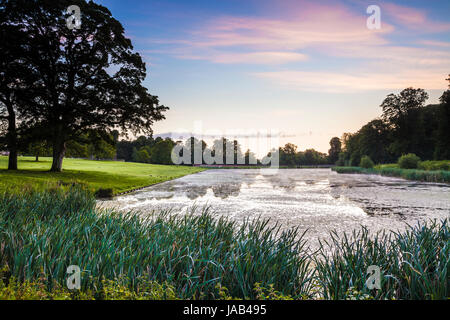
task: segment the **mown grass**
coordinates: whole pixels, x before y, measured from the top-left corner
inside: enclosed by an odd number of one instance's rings
[[[373,168],[349,167],[336,167],[332,168],[332,170],[342,174],[373,174],[385,176],[396,177],[403,178],[408,180],[429,182],[444,183],[450,183],[450,171],[441,170],[437,171],[430,171],[414,169],[401,169],[397,167],[389,166],[378,167]]]
[[[65,192],[60,189],[49,192],[0,195],[0,269],[6,270],[0,276],[0,297],[8,298],[77,299],[139,299],[143,298],[166,299],[178,298],[199,299],[247,298],[268,299],[313,298],[342,299],[448,299],[450,257],[448,220],[412,227],[405,232],[377,234],[374,238],[364,229],[351,235],[333,233],[312,256],[302,234],[297,228],[281,232],[279,227],[269,227],[268,220],[245,221],[241,226],[224,217],[215,218],[207,209],[200,213],[192,212],[179,216],[164,212],[144,216],[131,212],[125,214],[96,209],[94,197],[78,187]],[[81,291],[71,292],[65,289],[66,269],[70,265],[78,265],[82,270]],[[378,265],[383,272],[382,290],[368,290],[365,284],[368,265]]]
[[[112,161],[96,161],[77,159],[64,159],[63,166],[63,172],[59,173],[49,172],[52,159],[50,158],[41,157],[39,162],[35,162],[33,157],[19,157],[18,166],[20,170],[14,171],[6,171],[8,158],[0,155],[0,192],[6,191],[10,192],[21,193],[25,190],[34,190],[39,191],[59,187],[69,186],[73,184],[81,184],[93,191],[101,189],[112,189],[114,195],[115,194],[177,178],[188,174],[195,173],[205,170],[201,168],[182,166],[155,165],[139,163],[135,163]]]

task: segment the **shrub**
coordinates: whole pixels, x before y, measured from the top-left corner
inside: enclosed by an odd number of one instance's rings
[[[345,154],[341,152],[340,154],[339,152],[339,156],[338,159],[335,164],[337,165],[335,166],[345,166]]]
[[[421,159],[419,157],[412,153],[410,153],[406,155],[402,155],[398,160],[398,164],[400,168],[405,169],[417,169]]]
[[[427,160],[429,161],[424,161],[420,162],[418,168],[422,170],[433,171],[437,171],[441,170],[446,171],[450,171],[450,161],[446,160],[438,161],[433,161]]]
[[[99,188],[95,193],[95,196],[98,198],[112,198],[114,194],[112,188],[108,188],[104,189],[103,188]]]
[[[368,169],[368,168],[372,168],[374,167],[374,163],[373,162],[369,156],[363,156],[359,164],[360,167]]]
[[[373,169],[367,169],[359,167],[333,167],[332,170],[338,173],[343,174],[378,174],[383,176],[398,177],[405,179],[416,181],[437,182],[450,183],[450,172],[442,170],[438,171],[430,171],[410,169],[402,169],[383,165]]]

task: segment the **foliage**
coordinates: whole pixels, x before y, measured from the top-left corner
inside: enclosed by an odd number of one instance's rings
[[[346,164],[346,156],[344,152],[340,152],[338,156],[338,159],[335,164],[337,165],[335,166],[345,166]]]
[[[144,132],[150,134],[153,123],[164,118],[162,113],[168,109],[160,105],[157,97],[150,95],[142,84],[146,76],[145,64],[138,53],[134,51],[130,40],[125,37],[123,26],[113,17],[108,9],[91,1],[81,0],[62,0],[57,2],[17,0],[2,0],[1,10],[2,22],[5,27],[15,28],[21,31],[11,46],[19,46],[21,50],[15,51],[19,63],[28,67],[30,72],[18,81],[27,89],[21,97],[20,122],[30,127],[39,126],[41,132],[52,144],[53,158],[52,171],[61,171],[67,142],[93,129],[110,130],[115,128],[123,131]],[[69,15],[66,8],[72,5],[77,5],[83,14],[83,26],[79,28],[67,29],[66,20]],[[43,86],[52,90],[42,90]]]
[[[133,152],[132,157],[133,162],[148,163],[150,163],[150,156],[148,152],[145,148],[140,149],[139,151],[135,148],[133,148]]]
[[[412,227],[401,233],[392,233],[380,232],[374,235],[370,235],[367,229],[363,228],[350,234],[339,235],[333,231],[329,240],[322,240],[319,254],[314,257],[318,278],[323,290],[322,294],[327,299],[447,299],[449,294],[450,256],[450,231],[447,219],[440,222],[434,221]],[[381,268],[381,289],[368,289],[365,283],[367,279],[367,267],[371,265],[375,265]]]
[[[332,164],[336,163],[338,161],[340,153],[342,152],[342,146],[341,141],[338,137],[334,137],[329,141],[330,147],[328,154],[329,162]]]
[[[367,168],[372,168],[374,167],[374,163],[373,162],[369,156],[363,156],[361,159],[359,166],[363,168],[369,169]]]
[[[442,160],[440,161],[423,161],[419,163],[418,168],[421,170],[435,171],[440,170],[450,171],[450,160]]]
[[[175,289],[167,283],[161,284],[143,279],[139,279],[136,290],[131,290],[128,286],[124,285],[124,279],[104,280],[97,281],[102,285],[91,290],[69,290],[55,281],[49,287],[47,279],[43,276],[34,281],[27,280],[20,282],[15,277],[7,276],[8,272],[7,268],[2,272],[0,272],[0,300],[98,300],[173,300],[177,299]]]
[[[114,194],[113,190],[112,188],[102,189],[104,188],[99,188],[95,193],[96,198],[112,198]]]
[[[437,129],[435,134],[436,140],[436,146],[433,155],[435,159],[450,159],[450,90],[446,90],[439,99],[441,103],[438,112],[438,120]],[[448,79],[449,83],[449,89],[450,87],[450,74]]]
[[[402,155],[398,160],[398,164],[400,168],[405,169],[417,169],[420,162],[420,158],[414,154],[412,153],[408,153],[410,154]]]
[[[338,165],[358,166],[362,155],[368,155],[376,164],[395,162],[402,154],[413,153],[423,159],[430,160],[450,159],[450,90],[445,91],[440,99],[440,104],[424,106],[429,95],[422,89],[406,88],[398,94],[389,94],[381,104],[382,112],[380,119],[372,120],[355,133],[345,133],[341,139],[343,146],[343,156]]]
[[[100,279],[110,279],[123,278],[123,286],[136,292],[138,280],[143,277],[149,280],[173,285],[178,298],[212,298],[216,293],[215,285],[219,283],[228,288],[230,296],[242,298],[255,298],[257,294],[253,289],[256,282],[269,289],[272,283],[274,292],[295,297],[308,293],[311,271],[302,234],[296,229],[281,232],[279,226],[269,226],[267,220],[245,221],[240,225],[226,218],[214,219],[207,207],[200,213],[188,212],[183,216],[171,215],[169,211],[145,216],[130,212],[123,214],[95,209],[95,201],[85,191],[75,188],[65,193],[59,190],[45,193],[30,193],[19,195],[0,194],[0,265],[8,265],[10,274],[19,281],[35,281],[42,276],[49,281],[49,286],[55,281],[63,286],[66,276],[66,268],[73,264],[79,265],[83,271],[81,281],[82,291],[91,290],[102,286]]]
[[[73,188],[66,192],[59,190],[43,193],[25,193],[20,196],[3,193],[0,197],[0,267],[0,299],[210,299],[309,299],[314,298],[339,299],[447,299],[449,294],[450,250],[450,232],[447,220],[429,222],[408,228],[401,232],[381,232],[371,235],[365,227],[350,234],[332,232],[329,238],[320,240],[320,247],[313,256],[308,253],[303,236],[296,228],[281,232],[279,226],[269,226],[267,220],[245,221],[241,226],[225,217],[214,218],[206,207],[202,213],[188,212],[181,216],[160,212],[145,217],[136,213],[120,213],[95,209],[95,200],[82,189]],[[70,291],[65,289],[66,267],[73,263],[82,268],[81,290]],[[369,290],[365,284],[367,277],[366,271],[369,265],[378,265],[382,271],[381,290]]]
[[[411,169],[403,169],[395,167],[389,166],[384,166],[380,167],[371,168],[367,169],[359,167],[335,167],[331,169],[338,173],[347,174],[357,173],[362,174],[376,174],[386,176],[397,177],[415,181],[433,182],[438,183],[440,182],[445,183],[450,183],[450,172],[442,170],[438,171],[430,171]]]
[[[303,152],[301,151],[297,151],[297,146],[291,143],[287,143],[284,147],[279,147],[279,162],[280,166],[293,167],[298,167],[308,165],[319,165],[328,164],[329,162],[328,156],[325,154],[317,151],[313,149],[308,149]]]

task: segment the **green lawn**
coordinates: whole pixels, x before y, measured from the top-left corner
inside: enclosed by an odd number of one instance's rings
[[[52,159],[43,157],[39,162],[35,162],[33,157],[19,157],[18,167],[19,171],[10,171],[6,170],[8,161],[8,157],[0,156],[0,192],[6,191],[17,192],[30,189],[37,190],[47,189],[59,185],[67,185],[75,182],[87,185],[91,190],[95,191],[101,188],[105,189],[112,188],[115,194],[141,187],[177,178],[186,175],[205,170],[197,167],[158,165],[111,161],[96,161],[64,158],[62,173],[54,173],[49,171]]]

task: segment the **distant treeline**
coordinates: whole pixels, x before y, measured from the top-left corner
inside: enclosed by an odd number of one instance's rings
[[[369,122],[355,133],[344,133],[341,139],[334,137],[330,140],[330,148],[327,154],[311,149],[299,152],[296,145],[289,143],[278,149],[280,166],[296,167],[310,165],[336,164],[340,166],[358,166],[364,156],[368,156],[375,163],[394,163],[403,154],[413,153],[423,160],[435,160],[450,159],[450,90],[445,91],[440,98],[440,104],[424,105],[429,95],[422,89],[406,88],[398,94],[389,94],[380,105],[382,112],[381,116]],[[218,152],[223,152],[223,163],[227,163],[226,158],[226,150],[233,149],[234,164],[238,163],[237,159],[245,159],[243,165],[262,165],[251,150],[242,151],[239,141],[223,138],[215,140],[210,147],[205,141],[192,137],[184,141],[175,141],[170,138],[152,137],[141,136],[133,140],[119,140],[119,132],[115,130],[111,132],[99,130],[90,130],[75,141],[68,141],[66,153],[68,157],[96,159],[114,159],[135,162],[162,164],[172,164],[171,153],[175,144],[183,144],[191,154],[191,165],[195,162],[193,149],[201,147],[202,153],[208,149],[213,156]],[[40,142],[34,139],[29,143],[20,145],[20,152],[26,155],[43,156],[52,156],[52,148],[44,139]],[[2,126],[0,121],[0,151],[2,148]],[[272,149],[268,155],[276,151]],[[206,164],[203,159],[202,164]]]
[[[202,154],[206,151],[217,159],[222,158],[222,163],[227,165],[227,150],[233,149],[233,164],[251,165],[262,166],[261,160],[256,157],[255,153],[248,149],[244,152],[239,141],[222,138],[214,140],[210,146],[203,140],[192,137],[184,141],[175,141],[170,138],[140,136],[132,140],[118,140],[119,133],[115,131],[109,132],[97,130],[93,130],[74,141],[67,142],[66,156],[74,158],[82,158],[100,160],[122,160],[128,162],[134,162],[158,164],[172,164],[171,153],[175,145],[180,144],[184,146],[184,150],[190,154],[190,164],[198,163],[194,158],[194,149],[202,150]],[[291,143],[279,148],[279,166],[297,167],[296,166],[329,164],[333,162],[333,155],[337,159],[340,148],[340,141],[336,138],[331,141],[332,146],[329,155],[310,149],[303,151],[297,151],[297,146]],[[40,156],[52,156],[52,150],[51,145],[45,141],[35,142],[20,147],[20,154],[35,156],[37,162]],[[339,143],[338,147],[333,147],[333,143]],[[201,164],[207,164],[203,157]],[[271,150],[268,155],[276,151]]]
[[[381,117],[373,120],[368,123],[355,133],[345,133],[341,139],[343,150],[339,154],[337,164],[341,166],[358,166],[363,156],[368,156],[376,163],[394,163],[400,156],[410,153],[416,154],[423,160],[437,160],[450,159],[450,90],[445,91],[440,98],[440,104],[424,105],[429,95],[422,89],[406,88],[397,95],[389,94],[380,106],[382,110]]]
[[[196,147],[204,153],[208,148],[210,153],[218,158],[222,158],[222,163],[225,164],[229,162],[226,158],[227,150],[233,149],[233,164],[239,164],[238,159],[244,159],[242,165],[261,165],[261,159],[257,159],[255,153],[248,149],[244,152],[240,143],[236,140],[231,140],[224,138],[216,139],[210,146],[204,141],[192,137],[184,141],[174,141],[168,137],[164,139],[160,137],[155,138],[142,136],[132,141],[123,140],[117,143],[116,147],[117,153],[117,159],[122,159],[126,161],[161,164],[172,164],[171,155],[171,151],[176,144],[183,144],[190,155],[191,159],[190,163],[193,164],[199,161],[195,162],[193,149]],[[331,163],[329,155],[317,151],[313,149],[308,149],[303,152],[297,150],[297,146],[289,143],[279,148],[280,166],[287,166],[318,165]],[[333,145],[330,151],[331,155],[335,154],[336,160],[340,151],[340,147],[335,151],[333,140],[329,143]],[[207,163],[202,158],[202,165]],[[272,150],[268,154],[272,153],[276,150]]]

